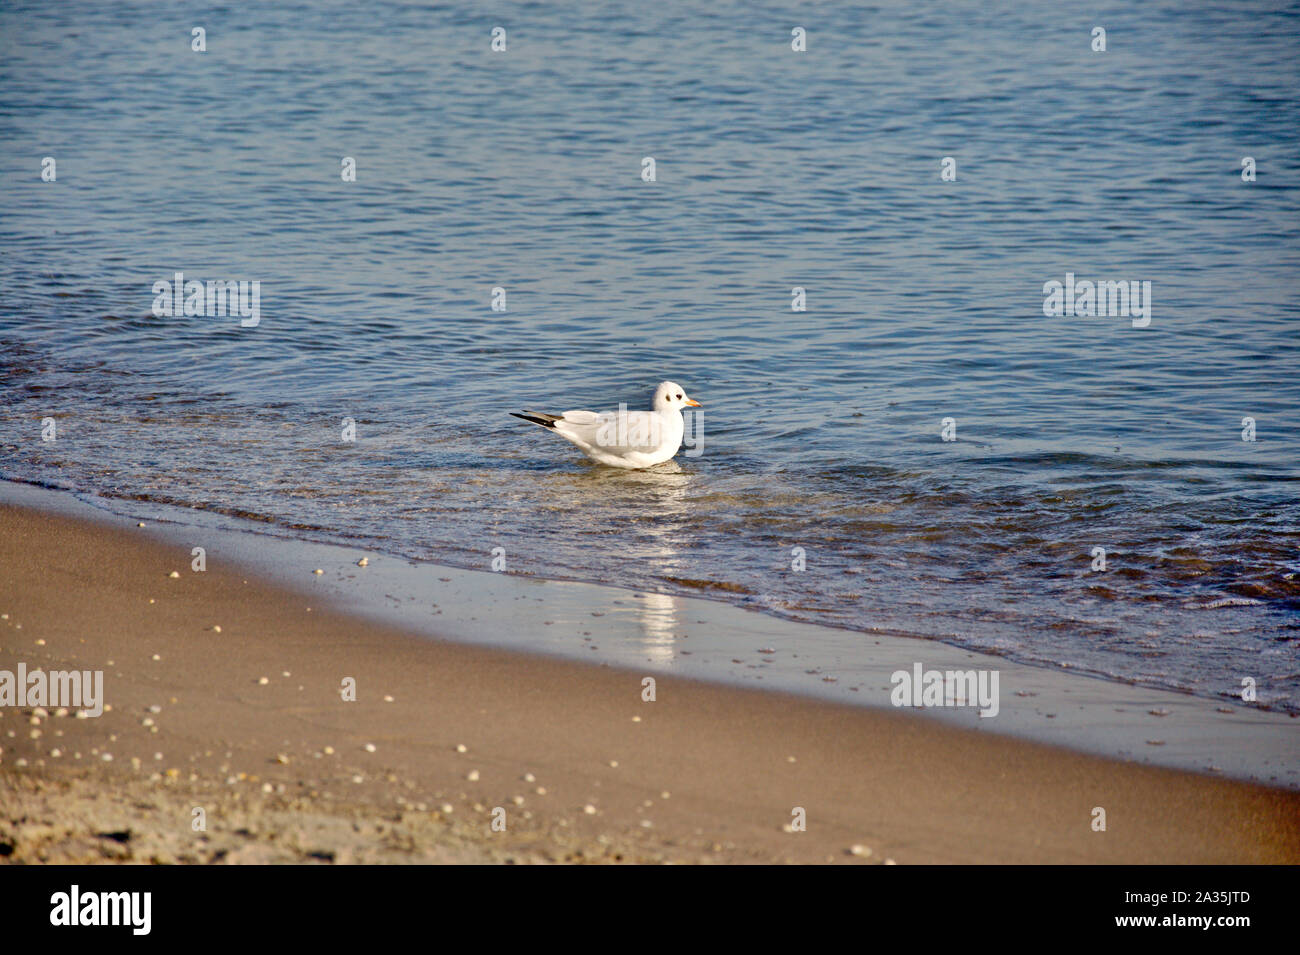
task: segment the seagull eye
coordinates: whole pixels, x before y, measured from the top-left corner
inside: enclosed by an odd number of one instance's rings
[[[680,394],[679,394],[675,397],[679,400],[681,400],[683,396]]]

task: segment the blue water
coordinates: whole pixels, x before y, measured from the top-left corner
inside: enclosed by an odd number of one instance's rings
[[[266,4],[69,4],[0,7],[0,475],[104,496],[134,509],[162,501],[253,517],[279,532],[353,541],[416,558],[482,568],[504,546],[510,571],[717,597],[790,618],[940,639],[1028,660],[1215,697],[1256,679],[1262,703],[1300,712],[1300,305],[1300,7],[1025,3],[791,8],[755,3],[550,5]],[[703,402],[703,453],[653,473],[610,472],[507,411],[643,406],[664,377]],[[155,317],[152,286],[180,270],[190,279],[260,281],[260,324],[244,329],[235,317]],[[1119,317],[1045,317],[1043,283],[1078,278],[1152,282],[1150,327]],[[790,50],[791,27],[808,29],[808,52]],[[1089,48],[1095,25],[1107,28],[1107,52]],[[507,29],[507,51],[491,51],[492,27]],[[1256,158],[1257,181],[1242,182],[1242,156]],[[207,52],[190,50],[194,26],[206,28]],[[957,181],[940,180],[942,157],[956,159]],[[806,288],[807,312],[791,311],[793,287]],[[343,417],[356,420],[356,442],[340,441]],[[495,286],[507,289],[507,312],[490,308]],[[356,182],[340,178],[342,157],[356,159]],[[57,181],[41,181],[44,156],[56,159]],[[1107,570],[1091,571],[1093,547],[1105,547]],[[657,181],[640,178],[645,156],[655,157]]]

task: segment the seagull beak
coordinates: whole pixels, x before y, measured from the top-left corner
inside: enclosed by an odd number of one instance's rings
[[[701,403],[693,399],[687,398],[684,403],[689,406],[696,407],[702,407]]]

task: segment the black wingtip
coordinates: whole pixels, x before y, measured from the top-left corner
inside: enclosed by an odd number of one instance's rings
[[[518,413],[510,412],[512,416],[540,425],[547,428],[554,429],[555,425],[555,418],[549,419],[526,413]]]

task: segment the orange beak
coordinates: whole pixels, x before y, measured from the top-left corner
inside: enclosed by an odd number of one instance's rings
[[[689,406],[698,407],[702,407],[701,403],[693,399],[687,398],[684,403]]]

